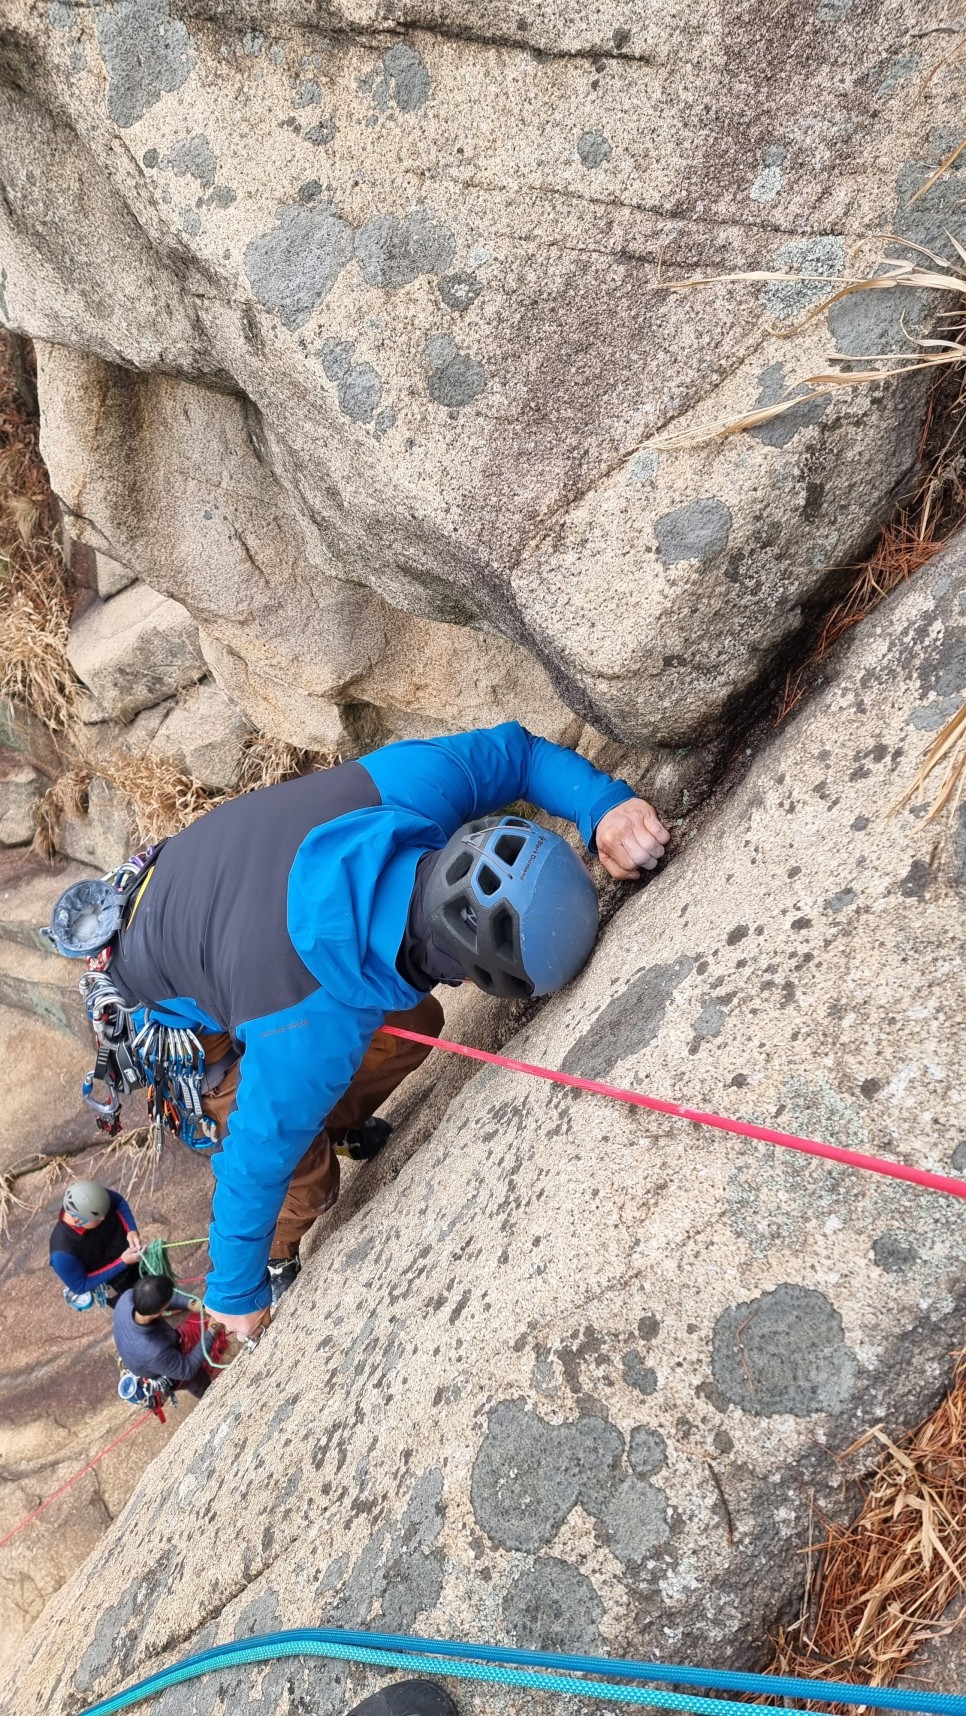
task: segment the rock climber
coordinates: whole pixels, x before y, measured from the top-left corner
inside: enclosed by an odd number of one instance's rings
[[[142,1276],[118,1298],[114,1311],[113,1328],[115,1345],[121,1361],[134,1376],[172,1384],[200,1399],[214,1379],[207,1367],[207,1357],[198,1320],[196,1339],[186,1342],[165,1315],[174,1302],[177,1308],[184,1308],[189,1302],[184,1295],[177,1293],[174,1281],[166,1274]]]
[[[119,895],[106,883],[80,883],[55,905],[48,937],[61,952],[88,959],[104,994],[133,1011],[131,1054],[165,1026],[169,1054],[178,1054],[180,1088],[193,1091],[218,1139],[206,1299],[208,1313],[243,1338],[261,1331],[270,1304],[296,1275],[299,1239],[339,1194],[339,1165],[332,1144],[353,1136],[370,1156],[382,1139],[365,1126],[391,1091],[425,1058],[429,1047],[378,1033],[385,1022],[437,1037],[443,1014],[431,988],[468,979],[491,995],[521,998],[557,991],[583,967],[599,928],[596,892],[587,868],[562,838],[502,809],[520,799],[574,823],[613,878],[632,879],[661,859],[669,835],[651,806],[575,753],[508,723],[493,729],[390,745],[358,760],[237,798],[213,810],[140,860],[144,872]],[[202,1046],[205,1071],[199,1080],[197,1043]]]
[[[71,1183],[64,1195],[62,1208],[49,1238],[49,1263],[63,1284],[65,1300],[76,1310],[87,1310],[99,1299],[113,1305],[118,1295],[139,1278],[140,1238],[131,1208],[121,1194],[94,1181],[84,1180]]]

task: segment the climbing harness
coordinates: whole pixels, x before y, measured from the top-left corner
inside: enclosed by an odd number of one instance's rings
[[[333,1659],[469,1681],[490,1682],[508,1690],[535,1691],[706,1716],[765,1716],[765,1706],[704,1696],[704,1689],[720,1689],[759,1698],[781,1696],[787,1716],[804,1716],[801,1704],[833,1702],[866,1709],[922,1712],[926,1716],[966,1716],[966,1696],[922,1691],[914,1688],[873,1687],[730,1670],[579,1656],[337,1628],[304,1628],[230,1642],[202,1651],[82,1710],[77,1716],[109,1716],[157,1696],[165,1689],[219,1671],[298,1657]],[[703,1689],[702,1693],[665,1690],[674,1685]],[[626,1683],[659,1682],[658,1687]]]
[[[197,1036],[188,1028],[165,1025],[139,1009],[129,1008],[110,977],[111,944],[91,956],[79,986],[94,1032],[97,1047],[95,1064],[82,1083],[82,1098],[95,1114],[97,1128],[111,1138],[120,1131],[122,1099],[140,1086],[146,1090],[150,1127],[156,1152],[160,1154],[165,1130],[193,1148],[206,1148],[216,1141],[217,1125],[203,1113],[202,1097],[206,1088],[204,1051]],[[119,893],[130,924],[139,906],[162,845],[154,845],[135,854],[104,880]],[[104,1085],[106,1101],[94,1097],[95,1082]]]

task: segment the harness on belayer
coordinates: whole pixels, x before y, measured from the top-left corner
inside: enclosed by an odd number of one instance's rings
[[[117,1390],[119,1398],[133,1408],[152,1412],[161,1423],[165,1423],[164,1407],[169,1404],[175,1407],[179,1404],[174,1385],[167,1377],[141,1377],[122,1367]]]
[[[72,957],[85,957],[86,969],[79,986],[96,1039],[96,1060],[81,1086],[83,1099],[94,1113],[98,1129],[111,1138],[120,1131],[122,1099],[138,1088],[145,1088],[151,1129],[156,1150],[160,1153],[165,1129],[192,1148],[204,1148],[216,1141],[216,1124],[203,1113],[202,1100],[205,1077],[205,1054],[199,1039],[189,1028],[166,1025],[127,1005],[110,976],[114,936],[123,925],[131,923],[164,842],[140,850],[98,883],[76,883],[57,903],[48,939]],[[106,1100],[95,1098],[94,1084],[103,1084]],[[111,939],[97,945],[105,929]]]

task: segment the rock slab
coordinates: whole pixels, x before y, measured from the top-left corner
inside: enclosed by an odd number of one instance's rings
[[[27,1643],[3,1707],[59,1715],[191,1650],[275,1626],[342,1624],[701,1663],[761,1663],[768,1634],[799,1600],[811,1505],[835,1519],[844,1507],[838,1453],[875,1422],[898,1428],[928,1412],[947,1384],[966,1306],[959,1203],[881,1178],[487,1068],[462,1088],[430,1138],[340,1226],[337,1210],[271,1332],[150,1469],[130,1506]],[[889,814],[928,740],[966,693],[966,543],[962,538],[868,620],[826,671],[824,687],[775,735],[703,831],[615,915],[582,978],[544,1008],[509,1050],[517,1056],[935,1169],[955,1171],[963,1159],[963,868],[955,843],[933,862],[921,804]],[[263,1716],[281,1716],[299,1704],[335,1716],[374,1683],[368,1672],[312,1662],[269,1669],[259,1686]],[[160,1716],[213,1716],[243,1708],[254,1684],[246,1670],[163,1695]],[[491,1708],[491,1694],[465,1692],[468,1709]]]

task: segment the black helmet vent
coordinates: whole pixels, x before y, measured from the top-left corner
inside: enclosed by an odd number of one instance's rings
[[[526,843],[526,835],[506,833],[500,835],[495,844],[494,850],[497,857],[509,866],[513,864]]]
[[[492,896],[499,891],[501,884],[501,879],[489,865],[483,864],[479,869],[476,879],[477,884],[481,892],[487,896]]]

